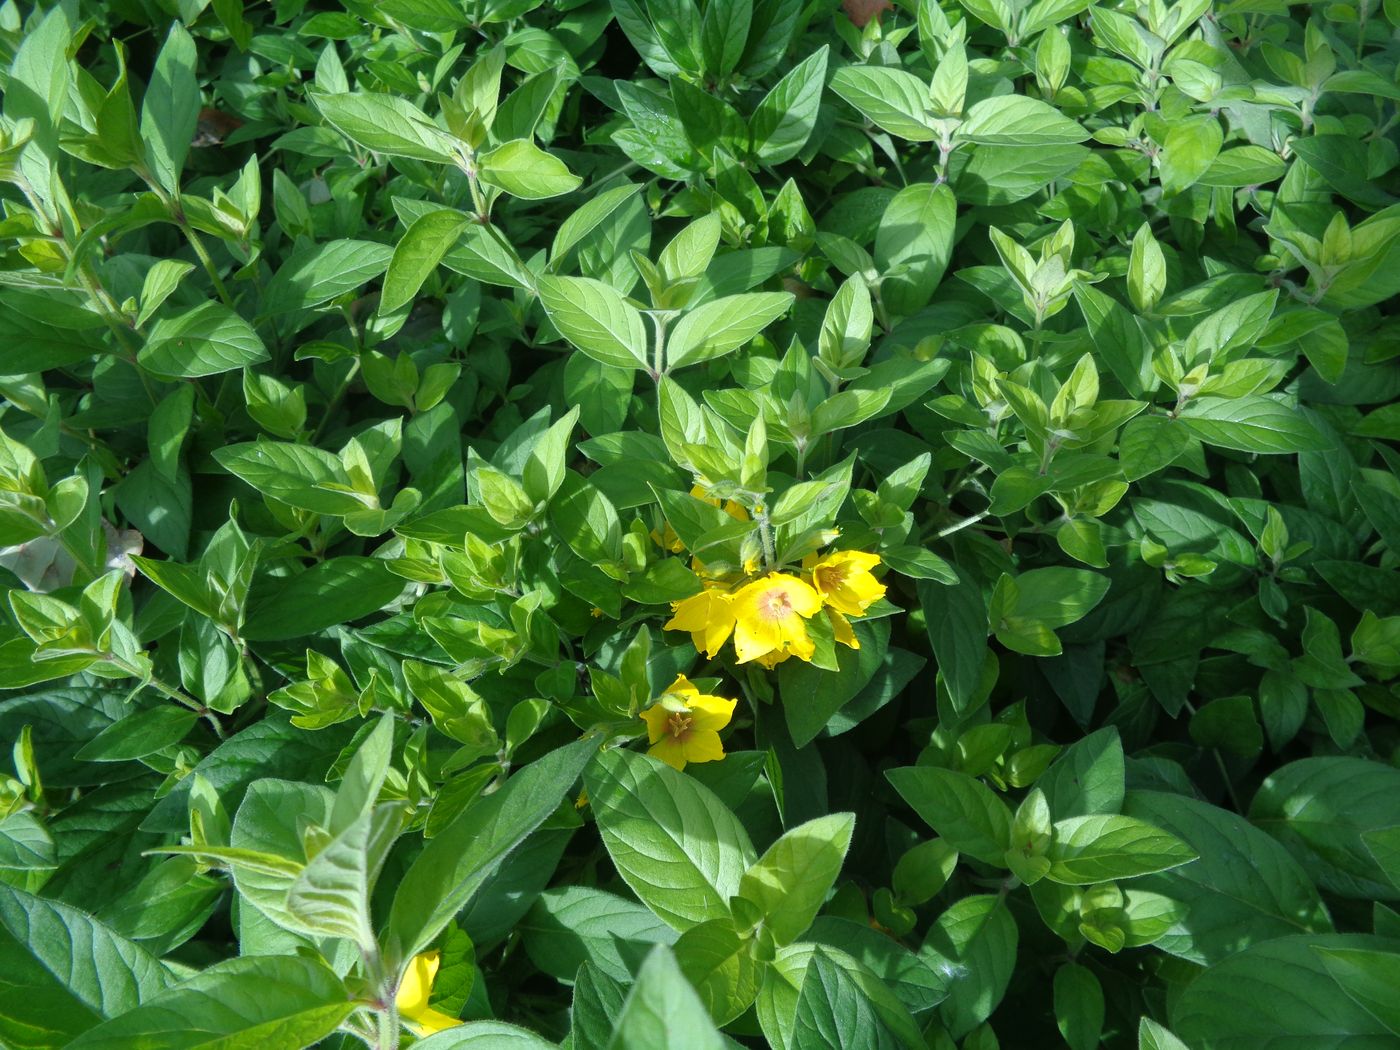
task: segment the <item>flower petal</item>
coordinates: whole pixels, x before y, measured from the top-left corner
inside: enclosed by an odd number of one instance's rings
[[[410,961],[400,982],[396,997],[396,1004],[400,1012],[406,1016],[415,1016],[420,1012],[428,1009],[428,1003],[432,985],[440,964],[440,953],[435,950],[418,954]]]
[[[678,770],[683,769],[686,763],[685,745],[669,734],[653,744],[648,750],[648,754]]]
[[[706,694],[698,694],[690,698],[692,732],[717,731],[725,727],[733,716],[737,701]]]
[[[754,619],[742,619],[737,622],[734,632],[734,645],[737,661],[742,664],[761,657],[781,647],[781,631],[776,624]]]
[[[683,744],[684,760],[691,763],[701,763],[723,759],[725,755],[720,738],[717,732],[705,730],[694,730]]]
[[[663,629],[672,630],[697,631],[703,629],[709,618],[710,606],[710,596],[708,592],[703,591],[674,604],[672,618],[664,624]]]
[[[642,711],[639,715],[647,725],[649,742],[653,744],[667,735],[667,723],[671,713],[660,704],[656,704]]]
[[[694,685],[683,675],[678,674],[675,681],[664,691],[669,694],[692,696],[699,695],[699,689]]]
[[[432,1008],[427,1008],[411,1017],[404,1015],[413,1028],[418,1036],[426,1036],[464,1024],[461,1020],[446,1013]]]
[[[854,649],[860,649],[860,644],[848,619],[839,610],[829,606],[826,611],[832,626],[835,641]]]

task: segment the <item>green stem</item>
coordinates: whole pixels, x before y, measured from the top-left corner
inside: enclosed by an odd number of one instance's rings
[[[377,1050],[398,1050],[399,1045],[400,1025],[396,1004],[390,999],[388,1008],[379,1011],[377,1015],[378,1027]]]
[[[181,205],[178,193],[170,194],[149,172],[138,168],[137,174],[169,212],[171,217],[179,227],[210,279],[221,302],[230,309],[234,309],[234,303],[224,284],[215,264],[198,232],[190,225]]]
[[[765,570],[775,568],[775,552],[768,508],[764,504],[764,510],[755,516],[759,529]]]
[[[216,292],[223,304],[230,309],[234,309],[234,303],[218,272],[217,267],[197,231],[181,216],[178,223],[195,253],[212,282]]]
[[[129,341],[130,332],[115,301],[101,284],[89,261],[85,259],[76,264],[77,275],[94,308],[111,330],[119,346],[123,358],[136,370],[144,389],[153,405],[159,402],[149,378],[137,361],[138,348]],[[66,263],[73,265],[75,261],[73,250],[60,226],[49,217],[41,205],[37,195],[27,179],[21,177],[16,183],[36,216],[50,223],[50,232]]]
[[[652,356],[652,367],[651,374],[654,382],[658,383],[664,373],[665,365],[665,349],[668,318],[660,312],[650,312],[655,334],[655,340]]]
[[[973,525],[990,516],[991,512],[987,510],[983,510],[937,532],[936,537],[941,538],[946,537]]]
[[[312,434],[310,443],[315,444],[322,434],[333,415],[338,409],[348,392],[350,386],[360,371],[360,361],[357,356],[346,375],[333,394],[319,423]]]
[[[167,697],[193,710],[209,722],[218,739],[224,739],[223,729],[210,709],[181,690],[170,685],[154,675],[149,675],[112,652],[103,655],[105,661],[112,664],[132,677],[140,679],[141,686],[150,686]]]
[[[1236,811],[1242,815],[1246,812],[1239,797],[1222,755],[1219,749],[1212,747],[1210,750],[1220,773],[1228,796]],[[1197,708],[1189,701],[1184,701],[1183,705],[1186,711],[1193,716],[1197,713]]]

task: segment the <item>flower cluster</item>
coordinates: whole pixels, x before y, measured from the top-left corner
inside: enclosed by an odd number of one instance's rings
[[[851,550],[809,555],[803,562],[801,576],[779,571],[732,580],[703,577],[704,590],[673,605],[673,614],[664,629],[689,631],[697,649],[712,659],[732,635],[737,663],[755,661],[769,669],[793,656],[810,661],[817,648],[808,631],[808,621],[823,612],[829,620],[834,639],[852,648],[860,648],[848,618],[861,616],[885,594],[886,588],[871,573],[881,563],[877,554]]]

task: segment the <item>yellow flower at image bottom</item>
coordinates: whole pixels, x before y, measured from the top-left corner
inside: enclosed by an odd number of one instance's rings
[[[741,587],[732,597],[731,604],[734,617],[734,647],[739,664],[762,659],[773,654],[789,654],[810,661],[816,646],[807,633],[806,620],[822,608],[822,598],[813,587],[799,578],[781,573],[771,573],[767,576]]]
[[[463,1024],[460,1020],[430,1006],[429,1001],[433,983],[440,965],[440,952],[435,950],[418,954],[411,960],[399,986],[396,996],[396,1005],[401,1018],[421,1037]]]
[[[680,771],[688,763],[700,763],[722,759],[725,755],[718,732],[731,720],[737,701],[700,693],[699,689],[683,675],[679,675],[659,701],[640,714],[647,726],[649,742],[648,754]]]

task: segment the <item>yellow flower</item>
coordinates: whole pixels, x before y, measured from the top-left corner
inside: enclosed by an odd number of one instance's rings
[[[679,553],[684,550],[684,545],[681,541],[669,522],[663,522],[663,529],[659,531],[655,529],[651,530],[650,537],[659,547],[672,553]]]
[[[825,611],[833,629],[834,640],[856,650],[860,649],[860,644],[848,619],[834,608],[827,607]]]
[[[827,606],[846,616],[861,616],[870,605],[884,596],[887,588],[874,578],[869,571],[880,564],[879,555],[858,551],[836,551],[819,558],[810,554],[804,561],[804,568],[809,569],[812,585]]]
[[[434,950],[416,955],[409,963],[399,985],[396,997],[396,1004],[400,1015],[420,1037],[429,1035],[462,1024],[461,1020],[428,1006],[433,982],[440,965],[440,952]]]
[[[715,656],[734,630],[734,616],[729,595],[720,587],[707,587],[699,593],[673,604],[673,617],[663,625],[665,630],[682,630],[690,632],[696,649],[711,658]]]
[[[680,771],[688,762],[698,763],[723,759],[724,753],[718,731],[729,723],[737,701],[701,693],[684,675],[678,675],[663,697],[640,714],[648,727],[649,754]]]
[[[734,642],[738,663],[744,663],[777,653],[794,655],[809,661],[816,648],[806,630],[805,619],[816,614],[821,608],[821,597],[809,584],[793,576],[780,573],[770,574],[739,589],[730,601],[735,619]]]

